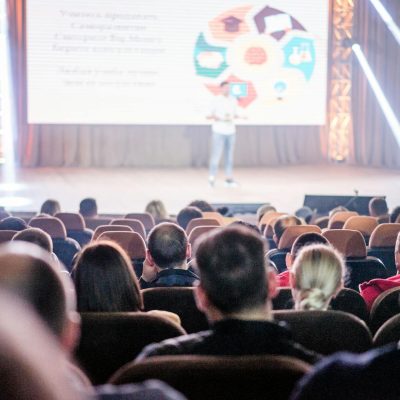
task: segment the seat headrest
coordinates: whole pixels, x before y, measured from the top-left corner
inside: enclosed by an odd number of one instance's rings
[[[127,253],[131,260],[136,259],[146,259],[146,245],[141,235],[135,232],[130,231],[113,231],[111,232],[105,232],[100,235],[98,239],[101,240],[111,240],[119,244]]]
[[[326,230],[322,235],[329,241],[331,245],[335,248],[346,258],[365,258],[367,255],[367,249],[364,237],[359,231],[353,230],[348,230],[343,229],[339,230]]]
[[[95,230],[93,235],[92,240],[93,241],[99,238],[103,233],[113,231],[123,231],[132,232],[133,230],[130,226],[126,225],[99,225]]]
[[[60,219],[64,224],[65,227],[67,231],[70,230],[83,231],[86,227],[86,225],[84,220],[82,216],[78,213],[71,213],[63,212],[62,213],[58,213],[54,216]]]
[[[287,213],[270,211],[265,214],[264,214],[259,223],[259,226],[266,225],[273,219],[275,218],[276,219],[284,215],[288,215]]]
[[[197,241],[202,235],[216,229],[222,229],[218,226],[198,226],[194,228],[193,228],[188,237],[189,242],[195,250],[197,249],[194,248]]]
[[[294,242],[299,236],[305,233],[321,233],[321,229],[315,225],[297,225],[295,226],[290,226],[285,229],[279,241],[278,246],[278,250],[291,249]]]
[[[39,228],[48,233],[52,239],[65,239],[67,236],[65,227],[63,223],[60,219],[53,217],[41,217],[37,218],[32,218],[28,225],[35,228]]]
[[[275,217],[269,221],[268,224],[266,224],[264,231],[264,236],[267,238],[273,238],[274,232],[274,225],[278,217]]]
[[[221,224],[217,219],[211,218],[206,218],[202,217],[204,218],[195,218],[189,221],[189,222],[186,228],[186,233],[189,234],[195,227],[200,226],[221,226]]]
[[[329,220],[328,227],[330,229],[340,229],[347,220],[352,217],[358,215],[358,213],[353,211],[339,211],[334,214]]]
[[[218,212],[202,212],[203,218],[212,219],[217,220],[219,223],[219,225],[225,225],[225,218]]]
[[[400,223],[386,223],[377,226],[372,233],[370,237],[369,245],[371,248],[376,247],[394,247],[396,243],[397,237],[400,231]]]
[[[377,222],[376,218],[368,216],[351,216],[344,224],[343,229],[356,230],[360,231],[364,236],[370,236],[375,228],[378,226],[378,222]]]

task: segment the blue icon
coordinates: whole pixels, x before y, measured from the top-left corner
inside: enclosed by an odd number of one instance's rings
[[[248,93],[248,84],[243,82],[232,82],[234,83],[230,83],[230,94],[235,97],[240,98],[247,97]]]

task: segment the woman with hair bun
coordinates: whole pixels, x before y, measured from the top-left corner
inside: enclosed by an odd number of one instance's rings
[[[345,272],[345,264],[340,254],[334,248],[324,245],[311,245],[303,248],[296,258],[291,273],[291,279],[292,291],[296,310],[326,310],[332,298],[343,288],[343,284]]]

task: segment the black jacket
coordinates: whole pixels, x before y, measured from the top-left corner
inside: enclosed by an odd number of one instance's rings
[[[199,281],[199,277],[194,273],[189,270],[179,269],[174,269],[166,269],[159,272],[155,280],[151,282],[147,282],[140,278],[139,282],[142,289],[157,287],[189,287],[194,286],[195,283]]]

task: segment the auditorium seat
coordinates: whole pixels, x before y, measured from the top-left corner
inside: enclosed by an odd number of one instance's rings
[[[298,311],[289,310],[285,311],[273,311],[274,320],[281,321],[285,321],[291,329],[294,340],[298,342],[304,346],[321,354],[326,355],[332,354],[339,351],[348,351],[358,353],[364,352],[370,349],[372,345],[372,339],[371,334],[365,322],[353,315],[340,311]]]
[[[13,236],[17,233],[17,231],[11,230],[0,230],[0,244],[3,243],[7,242],[12,240]]]
[[[258,224],[260,228],[261,231],[264,231],[265,227],[271,220],[279,218],[279,217],[284,215],[288,215],[287,213],[281,212],[270,211],[263,215],[261,219]]]
[[[80,245],[82,247],[91,241],[93,235],[93,231],[86,228],[85,222],[82,216],[78,213],[74,213],[60,212],[55,215],[55,217],[60,219],[63,223],[65,227],[67,232],[67,236],[71,238],[76,240]]]
[[[355,230],[334,229],[323,231],[323,236],[329,241],[331,245],[339,251],[346,258],[347,273],[345,279],[345,286],[352,289],[359,291],[359,285],[372,279],[379,278],[388,278],[388,273],[383,263],[378,259],[367,255],[367,250],[364,238],[360,232]]]
[[[191,245],[193,250],[195,251],[195,247],[196,243],[201,236],[212,231],[216,229],[220,229],[220,227],[214,226],[198,226],[193,229],[190,233],[188,237],[188,240]]]
[[[371,308],[370,315],[370,326],[372,333],[376,332],[385,322],[393,316],[400,313],[400,287],[390,289],[380,294],[375,300]]]
[[[197,309],[194,297],[194,288],[188,287],[162,287],[158,288],[151,288],[142,290],[145,311],[156,310],[163,310],[172,312],[179,315],[183,328],[189,333],[198,332],[209,328],[208,322],[204,314]]]
[[[328,227],[328,229],[342,229],[346,221],[350,218],[358,215],[358,213],[353,211],[339,211],[334,214],[329,220]]]
[[[139,312],[125,313],[81,313],[81,338],[76,353],[77,359],[84,370],[94,384],[105,383],[110,376],[119,368],[134,359],[146,345],[185,334],[183,329],[169,320]]]
[[[187,355],[185,356],[173,356],[153,357],[136,364],[132,363],[125,365],[112,376],[110,383],[117,385],[141,382],[148,379],[158,379],[167,383],[191,400],[203,400],[207,399],[218,400],[241,400],[245,399],[258,400],[272,399],[279,400],[287,400],[295,385],[300,378],[311,370],[311,366],[301,361],[291,357],[267,355],[261,356],[226,357]]]
[[[370,236],[374,230],[378,226],[378,222],[376,218],[369,216],[354,216],[347,219],[342,229],[355,230],[360,232],[363,236],[365,240],[368,246]]]
[[[328,228],[329,221],[329,217],[327,216],[323,216],[325,217],[320,217],[315,220],[315,225],[317,225],[321,230],[327,228]]]
[[[386,321],[378,330],[374,336],[373,343],[375,347],[379,347],[387,345],[393,343],[398,343],[400,339],[400,315],[395,315]]]
[[[11,214],[3,210],[0,210],[0,221],[6,218],[11,216]]]
[[[195,228],[199,226],[221,226],[221,224],[218,220],[210,218],[195,218],[191,220],[190,220],[186,228],[186,233],[189,235],[191,231]]]
[[[98,226],[107,225],[111,222],[112,218],[104,217],[84,217],[86,227],[94,231]]]
[[[394,254],[397,237],[400,231],[400,223],[385,223],[377,226],[372,233],[370,238],[369,245],[368,255],[376,257],[380,259],[385,265],[387,269],[390,276],[396,275],[397,271],[395,263],[395,258]]]
[[[155,221],[153,217],[150,213],[130,213],[124,216],[124,218],[129,219],[133,219],[138,220],[142,222],[147,234],[155,225]]]
[[[49,234],[53,243],[53,251],[68,270],[71,271],[72,267],[73,259],[77,252],[81,249],[78,242],[71,238],[67,237],[67,233],[64,225],[60,219],[53,217],[32,218],[29,225],[35,228],[40,228]]]
[[[275,249],[277,248],[276,244],[273,237],[274,237],[274,225],[278,217],[274,217],[276,218],[272,218],[265,226],[264,231],[263,229],[263,234],[267,241],[268,245],[268,250]]]
[[[103,233],[107,232],[116,231],[133,232],[133,230],[130,226],[126,225],[101,225],[96,228],[93,235],[92,239],[93,241],[98,239]]]
[[[145,241],[146,239],[146,233],[145,228],[142,222],[138,220],[134,219],[131,219],[125,218],[123,219],[115,219],[111,221],[110,225],[118,225],[123,226],[125,225],[130,227],[133,231],[134,232],[138,233]]]
[[[276,249],[269,250],[267,254],[270,260],[275,264],[278,269],[279,273],[283,272],[287,269],[286,264],[286,254],[291,251],[291,248],[294,242],[301,234],[306,233],[321,233],[321,229],[314,225],[297,225],[287,227],[284,231]]]
[[[224,216],[219,213],[219,212],[214,211],[212,212],[202,212],[203,218],[212,219],[214,219],[218,221],[220,223],[218,224],[222,226],[226,225],[226,224]]]

